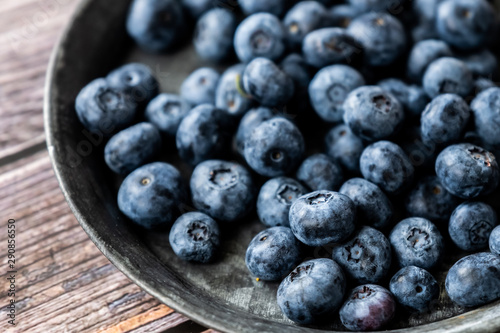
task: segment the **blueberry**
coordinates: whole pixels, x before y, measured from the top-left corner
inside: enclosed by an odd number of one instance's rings
[[[263,106],[274,107],[282,106],[291,99],[294,93],[294,81],[271,60],[264,58],[256,58],[249,63],[245,69],[243,74],[242,81],[244,89],[249,95]]]
[[[295,84],[296,92],[299,92],[300,89],[307,88],[311,80],[310,68],[306,63],[302,55],[295,53],[290,53],[280,64],[281,69],[290,77],[291,77]]]
[[[492,231],[489,238],[489,248],[491,252],[495,254],[500,256],[500,226],[496,226]]]
[[[356,212],[356,206],[350,198],[342,194],[335,192],[322,190],[314,192],[304,195],[293,202],[289,214],[290,227],[297,238],[302,242],[310,246],[323,246],[330,243],[342,241],[351,235],[355,228]]]
[[[365,226],[348,241],[333,248],[332,257],[344,270],[349,278],[353,279],[358,283],[376,283],[387,274],[391,264],[391,247],[386,237],[379,231],[370,227]]]
[[[412,183],[414,175],[414,168],[405,152],[397,145],[388,141],[379,141],[365,148],[360,159],[360,168],[364,178],[379,186],[381,189],[390,194],[397,194],[404,190]]]
[[[417,168],[433,171],[435,167],[435,162],[437,155],[439,152],[434,142],[427,141],[422,139],[420,124],[416,125],[407,127],[401,134],[398,141],[402,148],[409,158],[412,165]]]
[[[161,146],[161,137],[157,128],[153,125],[149,123],[143,122],[130,127],[114,135],[108,142],[105,147],[105,161],[109,168],[116,173],[123,175],[127,174],[150,161],[159,153]]]
[[[465,55],[459,57],[466,65],[475,77],[490,77],[494,76],[497,72],[498,68],[498,61],[495,55],[488,49],[484,49],[484,50],[477,52]]]
[[[343,325],[348,329],[352,331],[362,331],[377,330],[391,321],[394,316],[396,304],[392,295],[388,290],[380,286],[372,284],[367,284],[356,287],[352,290],[340,310],[340,318]]]
[[[149,103],[146,109],[145,114],[146,119],[157,127],[161,131],[171,137],[175,136],[178,128],[183,118],[191,109],[189,104],[183,99],[180,96],[172,94],[160,94]]]
[[[145,228],[150,229],[167,226],[175,220],[180,212],[180,207],[187,202],[187,190],[183,180],[178,170],[170,164],[158,162],[145,165],[137,169],[127,176],[121,185],[118,194],[118,206],[121,212],[137,224]]]
[[[400,267],[415,266],[426,269],[431,269],[440,261],[444,248],[443,239],[438,229],[433,223],[426,219],[418,217],[412,217],[403,220],[396,225],[392,230],[389,236],[389,240],[391,244]]]
[[[393,0],[349,0],[349,3],[360,11],[362,12],[379,11],[388,11],[396,7],[396,5]]]
[[[486,0],[445,0],[440,3],[438,7],[436,21],[436,27],[440,38],[456,48],[466,50],[476,49],[485,45],[488,40],[488,35],[494,31],[496,20],[496,15],[493,7]]]
[[[305,150],[305,145],[303,137],[298,128],[291,122],[283,118],[274,118],[263,122],[254,128],[254,129],[247,137],[245,141],[244,156],[246,161],[253,170],[262,175],[268,177],[274,177],[286,174],[293,170],[300,162]]]
[[[152,99],[158,95],[159,91],[159,84],[152,72],[150,68],[145,65],[138,63],[130,63],[132,64],[125,65],[111,72],[106,78],[110,86],[115,89],[123,91],[131,97],[136,104],[146,106]]]
[[[344,63],[351,63],[356,60],[356,56],[362,53],[362,45],[345,29],[336,27],[334,28],[324,28],[312,31],[305,36],[302,46],[302,51],[307,62],[310,65],[317,68],[321,68],[331,64]]]
[[[357,212],[357,219],[360,223],[380,229],[385,228],[392,222],[393,212],[393,207],[390,201],[378,186],[362,178],[352,178],[345,182],[340,189],[339,192],[349,197],[355,204]]]
[[[286,35],[281,21],[274,15],[267,13],[258,13],[250,16],[240,23],[236,30],[234,38],[234,47],[237,55],[241,62],[249,62],[254,59],[260,57],[264,57],[273,60],[280,58],[284,54],[286,43]]]
[[[424,74],[427,68],[433,61],[442,57],[452,57],[453,54],[449,46],[441,40],[429,39],[427,40],[423,40],[415,44],[414,45],[409,55],[407,65],[407,74],[409,78],[418,83],[421,83]]]
[[[422,21],[417,24],[412,28],[410,33],[414,43],[422,42],[423,41],[428,40],[437,39],[438,37],[435,27],[434,21]]]
[[[304,262],[295,268],[280,284],[277,293],[277,301],[280,308],[284,315],[293,321],[300,324],[310,324],[321,320],[334,314],[341,304],[344,296],[346,283],[344,275],[341,268],[333,260],[321,258],[311,260]]]
[[[246,65],[240,64],[229,67],[223,74],[220,79],[215,92],[215,106],[220,109],[225,111],[230,114],[236,116],[240,116],[249,110],[252,104],[252,100],[241,91],[241,78]]]
[[[449,221],[448,230],[451,238],[455,245],[461,249],[467,251],[477,251],[487,249],[490,235],[492,231],[498,223],[496,214],[492,207],[482,202],[466,202],[457,207],[453,212]]]
[[[498,87],[497,86],[495,82],[494,82],[490,79],[479,77],[481,78],[476,79],[474,83],[474,91],[477,95],[478,94],[490,88]]]
[[[472,144],[465,143],[450,146],[441,152],[437,158],[435,170],[440,181],[447,190],[452,194],[461,198],[468,199],[487,194],[492,192],[497,186],[499,182],[499,168],[495,156],[491,153],[478,146]]]
[[[304,38],[309,32],[328,26],[330,17],[328,11],[323,4],[316,1],[301,1],[289,10],[284,18],[283,22],[289,44],[294,48],[300,47]]]
[[[198,212],[188,212],[179,217],[173,225],[170,231],[169,240],[171,246],[175,254],[180,258],[187,261],[192,261],[204,263],[208,263],[214,259],[220,246],[220,235],[219,228],[215,220],[205,214]]]
[[[366,63],[371,66],[386,66],[391,64],[405,51],[406,45],[406,35],[403,26],[399,20],[393,16],[381,12],[377,13],[373,12],[359,16],[352,21],[347,30],[354,38],[360,42],[363,48]]]
[[[447,222],[453,211],[459,203],[459,199],[449,193],[442,185],[437,176],[427,176],[421,178],[407,196],[405,202],[405,206],[409,216],[422,217],[437,223],[438,222]]]
[[[242,166],[236,163],[218,160],[209,160],[199,164],[194,170],[190,182],[193,205],[200,211],[209,215],[215,219],[225,222],[235,222],[245,217],[253,209],[255,195],[254,184],[250,173]]]
[[[421,116],[421,133],[424,140],[433,142],[439,145],[445,145],[459,141],[462,137],[470,117],[470,109],[468,105],[460,96],[453,94],[443,94],[436,97],[427,105]]]
[[[218,72],[211,68],[203,67],[196,70],[185,79],[180,88],[180,96],[193,106],[197,106],[203,104],[215,104],[215,91],[220,78],[220,76]]]
[[[331,7],[329,11],[330,11],[330,19],[332,23],[332,26],[347,28],[353,19],[355,19],[359,14],[359,9],[351,5],[345,4],[338,4]]]
[[[309,86],[309,96],[312,105],[317,114],[325,121],[330,122],[341,122],[344,115],[344,102],[350,92],[355,89],[365,84],[364,78],[357,70],[345,65],[333,65],[321,69],[314,77]]]
[[[298,169],[296,176],[296,178],[304,184],[310,189],[314,191],[321,190],[338,190],[343,182],[343,171],[338,163],[330,159],[327,155],[321,154],[314,154],[304,160]]]
[[[344,121],[351,129],[354,134],[367,141],[375,141],[393,136],[401,128],[404,118],[404,112],[402,104],[390,93],[377,86],[362,86],[350,92],[345,100],[343,105],[344,113]]]
[[[284,13],[287,6],[287,1],[283,0],[275,0],[271,1],[261,0],[238,0],[238,4],[240,5],[242,10],[245,15],[249,15],[261,12],[271,13],[277,16],[281,16]]]
[[[100,78],[93,81],[84,87],[77,96],[75,104],[76,113],[80,121],[85,128],[92,132],[110,134],[110,132],[116,132],[128,126],[134,121],[137,111],[137,105],[130,96],[120,89],[112,88],[105,79]]]
[[[259,107],[250,110],[245,114],[241,120],[235,137],[237,150],[242,156],[244,153],[244,149],[245,143],[247,136],[251,134],[254,129],[263,122],[277,116],[277,112],[271,109],[263,107]]]
[[[194,45],[198,55],[203,59],[214,62],[220,62],[229,58],[233,50],[233,38],[236,28],[237,22],[233,13],[226,9],[220,8],[216,8],[208,11],[200,18],[196,24],[194,35]]]
[[[129,34],[142,49],[153,52],[168,51],[183,37],[185,28],[183,11],[179,1],[175,0],[134,0],[130,8],[126,23],[126,27]]]
[[[472,73],[468,68],[464,62],[455,58],[447,57],[442,57],[430,63],[425,72],[423,78],[423,86],[429,97],[433,98],[440,94],[450,93],[459,95],[462,97],[466,97],[471,93],[474,86],[474,82]]]
[[[176,144],[180,157],[191,165],[195,165],[205,160],[225,156],[229,149],[231,141],[231,134],[230,130],[232,122],[228,115],[224,111],[220,110],[209,104],[203,104],[189,111],[180,124],[176,136]]]
[[[206,12],[213,7],[214,3],[213,0],[181,0],[182,5],[189,14],[192,17],[196,19],[203,15]]]
[[[392,93],[400,102],[404,107],[407,112],[410,116],[415,116],[419,117],[425,108],[429,101],[429,99],[426,93],[422,87],[414,85],[407,85],[403,80],[392,78],[391,78],[380,81],[378,84],[381,88],[388,92]]]
[[[474,116],[475,128],[477,133],[486,146],[497,151],[500,147],[500,136],[498,135],[500,119],[500,88],[496,87],[493,87],[482,92],[472,101],[471,106]]]
[[[257,201],[257,213],[261,222],[268,227],[281,226],[289,227],[289,211],[292,204],[295,200],[308,192],[304,186],[294,179],[285,177],[278,177],[269,180],[261,187]]]
[[[391,279],[390,284],[390,290],[398,302],[408,308],[419,311],[423,311],[427,309],[431,301],[438,298],[440,291],[439,285],[435,278],[426,270],[415,266],[407,266],[398,271]]]
[[[262,231],[253,238],[247,249],[245,258],[246,266],[252,275],[262,280],[269,281],[278,281],[291,272],[300,261],[301,253],[301,244],[295,237],[289,228],[280,226],[276,226]]]
[[[448,272],[445,284],[446,290],[451,300],[461,306],[468,307],[480,306],[496,300],[500,297],[500,257],[494,254],[486,252],[482,252],[467,256],[461,259],[452,266]]]

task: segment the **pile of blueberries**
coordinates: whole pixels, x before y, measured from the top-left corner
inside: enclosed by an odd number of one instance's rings
[[[496,154],[500,153],[500,90],[494,82],[498,72],[494,39],[500,26],[492,4],[485,0],[333,0],[311,1],[260,0],[134,0],[127,18],[127,31],[139,46],[148,52],[174,52],[192,38],[199,57],[205,61],[229,66],[222,74],[209,66],[197,69],[185,79],[178,94],[160,93],[160,85],[148,66],[135,63],[118,68],[104,78],[96,79],[83,88],[76,100],[76,112],[83,126],[94,133],[110,127],[114,131],[105,148],[105,160],[110,169],[124,178],[118,193],[118,207],[130,220],[147,229],[170,231],[169,240],[174,253],[184,260],[206,263],[215,259],[221,246],[221,232],[251,219],[254,210],[266,229],[256,235],[248,246],[245,260],[250,274],[262,281],[282,281],[277,291],[277,303],[286,317],[303,326],[329,320],[338,311],[342,324],[349,330],[377,330],[392,321],[398,303],[404,311],[423,312],[440,294],[440,285],[432,274],[448,253],[463,251],[464,255],[447,273],[443,295],[462,307],[475,307],[500,299],[500,231],[495,210],[487,202],[495,201],[500,175]],[[193,167],[189,186],[174,165],[159,161],[170,144],[185,163]],[[313,247],[330,247],[332,257],[302,261]],[[196,210],[182,214],[182,207],[194,206]]]

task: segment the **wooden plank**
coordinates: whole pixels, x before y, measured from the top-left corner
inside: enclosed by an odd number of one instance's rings
[[[176,313],[143,291],[120,272],[102,255],[78,224],[67,205],[55,179],[47,152],[43,151],[21,160],[13,164],[0,167],[0,231],[5,230],[8,218],[16,219],[17,232],[16,236],[17,252],[19,260],[16,264],[16,298],[18,306],[19,324],[14,328],[8,326],[5,320],[0,321],[0,331],[19,332],[50,332],[54,331],[83,332],[160,332],[188,321],[186,317]],[[4,293],[0,293],[0,316],[5,318],[7,297]],[[5,242],[5,232],[0,232],[0,242]]]

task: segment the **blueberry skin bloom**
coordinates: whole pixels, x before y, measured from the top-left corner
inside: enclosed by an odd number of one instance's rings
[[[431,301],[438,298],[440,291],[439,285],[435,278],[426,270],[415,266],[408,266],[401,269],[391,278],[389,288],[392,293],[398,302],[408,308],[418,311],[425,311],[428,307]]]
[[[447,57],[442,57],[432,62],[428,67],[423,76],[423,87],[429,97],[433,98],[439,95],[448,93],[460,95],[462,97],[467,97],[471,92],[474,86],[474,82],[472,73],[468,68],[464,62],[455,58]]]
[[[500,256],[500,226],[496,226],[492,231],[489,238],[489,248],[491,252],[495,254]]]
[[[255,190],[253,181],[251,175],[245,167],[233,162],[218,160],[209,160],[199,164],[194,170],[190,181],[190,185],[192,197],[192,201],[195,207],[202,212],[207,214],[215,219],[225,222],[236,222],[246,216],[252,210],[255,200]]]
[[[405,116],[402,104],[390,93],[377,86],[362,86],[350,92],[343,105],[344,113],[344,122],[350,127],[354,134],[367,141],[375,141],[390,137],[398,131],[402,125]]]
[[[281,226],[277,226],[262,231],[253,238],[247,249],[245,258],[246,266],[252,275],[265,281],[279,281],[293,270],[300,260],[301,254],[301,244],[295,237],[289,228]]]
[[[274,110],[264,107],[259,107],[250,110],[243,116],[239,124],[236,134],[235,138],[237,151],[242,155],[244,155],[244,151],[245,143],[247,136],[251,134],[254,129],[263,122],[270,119],[278,115]]]
[[[435,225],[427,219],[416,217],[412,217],[403,220],[394,227],[389,236],[389,240],[391,244],[400,267],[415,266],[426,269],[430,269],[436,265],[441,258],[444,248],[443,240],[439,231]]]
[[[322,246],[331,243],[345,240],[354,231],[356,218],[356,208],[352,200],[348,197],[342,194],[335,192],[322,190],[310,193],[299,198],[292,204],[289,214],[290,227],[295,236],[303,243],[310,246]]]
[[[290,227],[289,216],[290,207],[295,200],[308,192],[304,186],[294,179],[285,177],[279,177],[268,180],[261,188],[257,200],[257,214],[260,220],[265,226],[270,227],[281,226]]]
[[[137,224],[147,229],[166,226],[173,222],[178,215],[180,211],[179,207],[187,202],[187,189],[182,179],[179,171],[171,165],[166,163],[157,162],[145,165],[137,169],[127,176],[121,185],[118,194],[118,206],[121,212]]]
[[[364,178],[380,187],[381,189],[390,194],[397,194],[403,191],[412,183],[414,176],[414,168],[409,159],[400,146],[388,141],[379,141],[365,148],[360,159],[360,166],[361,172]]]
[[[338,190],[343,181],[343,173],[340,166],[326,155],[322,154],[314,154],[304,160],[297,171],[296,178],[303,183],[310,189],[314,191],[321,190]]]
[[[496,22],[496,15],[493,7],[486,0],[447,0],[440,3],[437,10],[436,27],[439,37],[451,45],[459,49],[466,50],[476,49],[485,45],[488,40],[489,35],[493,32]]]
[[[263,106],[276,107],[286,104],[292,97],[294,93],[294,81],[271,60],[264,58],[256,58],[248,64],[244,71],[242,79],[244,89],[249,95]]]
[[[281,16],[284,12],[287,4],[285,0],[275,0],[271,1],[261,0],[238,0],[238,4],[240,5],[243,12],[247,16],[255,13],[264,12],[273,14],[277,16]]]
[[[471,108],[474,114],[474,119],[476,131],[483,142],[489,147],[496,150],[500,149],[500,136],[498,135],[500,128],[500,88],[497,87],[493,87],[482,92],[472,101]]]
[[[182,120],[191,109],[188,103],[178,95],[164,93],[157,96],[149,103],[146,109],[145,114],[146,119],[153,124],[162,132],[171,137],[175,136],[179,126]]]
[[[183,35],[184,25],[184,17],[182,8],[179,1],[173,0],[135,0],[131,5],[127,19],[126,27],[129,34],[141,48],[147,51],[154,52],[168,51],[178,42]]]
[[[436,97],[427,105],[421,116],[421,133],[424,140],[433,142],[439,145],[452,143],[460,140],[462,137],[470,117],[470,109],[468,105],[460,96],[453,94],[443,94]]]
[[[351,172],[360,173],[359,160],[364,149],[364,145],[361,139],[354,134],[346,124],[340,124],[330,130],[325,137],[326,154],[339,163],[346,169]]]
[[[194,35],[194,45],[198,55],[203,59],[214,62],[219,62],[228,58],[233,49],[233,38],[237,23],[234,14],[228,10],[221,8],[216,8],[208,11],[200,17],[196,25]]]
[[[305,36],[310,32],[319,29],[328,25],[330,20],[329,12],[324,5],[316,1],[301,1],[289,10],[284,18],[283,23],[287,36],[288,42],[293,48],[300,47]]]
[[[437,223],[438,222],[447,222],[453,211],[459,204],[460,200],[447,191],[436,176],[428,176],[420,179],[413,189],[409,193],[405,201],[405,206],[409,216],[422,217]]]
[[[387,227],[391,223],[393,215],[393,207],[390,201],[378,186],[362,178],[352,178],[345,182],[340,189],[339,192],[349,197],[355,204],[357,212],[357,219],[360,223],[380,229]]]
[[[468,307],[480,306],[491,302],[500,298],[500,274],[498,273],[500,269],[500,257],[492,253],[486,252],[481,252],[464,257],[455,263],[448,272],[445,283],[446,290],[451,300],[461,306]]]
[[[486,249],[488,246],[489,238],[492,231],[497,225],[498,223],[496,214],[492,207],[482,202],[468,202],[462,204],[455,209],[449,221],[448,230],[451,238],[455,245],[461,249],[467,251],[476,251]]]
[[[320,68],[333,64],[342,63],[350,63],[354,61],[356,56],[357,55],[362,53],[363,47],[348,31],[342,28],[324,28],[322,29],[314,30],[305,36],[302,46],[302,51],[304,55],[306,62],[313,67]]]
[[[191,110],[184,118],[180,124],[176,136],[176,145],[180,157],[185,161],[192,165],[196,165],[202,161],[222,156],[226,154],[230,147],[231,139],[230,127],[232,122],[224,111],[220,110],[209,104],[203,104]]]
[[[102,132],[109,135],[109,132],[116,132],[128,126],[134,121],[137,111],[137,104],[132,100],[130,96],[119,89],[112,88],[105,79],[100,78],[91,82],[82,89],[78,95],[75,102],[75,107],[78,118],[84,127],[88,130],[95,133]]]
[[[391,263],[391,247],[386,237],[379,231],[370,227],[365,226],[352,238],[346,242],[333,248],[332,258],[343,268],[347,275],[358,283],[376,283],[388,273]]]
[[[116,69],[109,74],[106,78],[110,86],[116,89],[123,91],[131,97],[135,103],[146,106],[149,101],[159,94],[159,84],[151,70],[148,66],[138,63],[131,63]]]
[[[241,78],[245,68],[245,64],[238,64],[228,68],[222,75],[217,86],[215,96],[215,106],[220,109],[225,110],[229,115],[240,116],[246,113],[250,108],[252,104],[252,100],[247,96],[244,95],[239,88],[241,85]]]
[[[281,283],[277,292],[277,301],[280,308],[284,315],[294,322],[301,324],[310,324],[332,315],[341,306],[345,291],[346,282],[343,272],[339,265],[330,259],[321,258],[311,260],[304,262],[295,268]]]
[[[426,93],[422,87],[414,85],[408,85],[403,81],[399,79],[390,78],[380,81],[378,84],[381,88],[393,94],[400,102],[404,107],[408,114],[412,116],[417,116],[419,117],[427,105],[429,101],[429,99]]]
[[[143,122],[128,128],[114,135],[108,142],[105,147],[105,162],[111,170],[118,174],[125,175],[131,172],[147,162],[151,161],[160,151],[161,147],[161,137],[157,128],[153,125],[149,123]]]
[[[263,57],[273,60],[280,58],[283,54],[285,50],[286,37],[283,25],[277,17],[268,13],[257,13],[248,17],[240,23],[236,30],[234,38],[234,47],[237,55],[241,62],[247,63],[256,58]]]
[[[409,78],[415,82],[420,84],[423,76],[427,68],[433,61],[442,57],[452,57],[453,54],[448,44],[440,40],[432,39],[423,40],[415,44],[414,45],[408,57],[407,74]]]
[[[353,37],[361,43],[365,56],[365,62],[371,66],[386,66],[392,63],[405,51],[406,45],[406,36],[404,28],[400,21],[391,15],[380,12],[377,13],[373,12],[359,16],[350,23],[347,30]]]
[[[380,286],[372,284],[367,284],[356,287],[352,290],[340,310],[340,318],[343,325],[348,329],[352,331],[370,331],[377,330],[391,321],[394,316],[396,307],[396,303],[391,293],[386,289]]]
[[[291,122],[283,118],[274,118],[263,122],[254,129],[247,137],[245,141],[244,156],[246,161],[252,169],[261,175],[268,177],[274,177],[284,175],[293,170],[301,162],[305,149],[304,139],[298,128]]]
[[[196,70],[187,77],[181,85],[180,92],[181,97],[193,106],[197,106],[203,104],[215,104],[215,93],[220,77],[218,72],[211,68],[204,67]]]
[[[454,195],[464,199],[470,199],[482,195],[488,194],[495,190],[499,181],[499,168],[495,156],[491,153],[478,146],[472,144],[464,143],[450,146],[443,150],[438,156],[435,166],[436,173],[440,181],[449,192]]]
[[[353,90],[364,85],[365,81],[363,77],[357,70],[345,65],[332,65],[322,69],[315,75],[308,88],[310,101],[317,114],[326,122],[337,123],[342,121],[344,114],[344,103],[349,93]]]
[[[169,238],[169,242],[175,254],[180,258],[187,261],[191,261],[203,263],[208,263],[215,257],[220,246],[220,235],[219,228],[215,220],[205,214],[198,212],[188,212],[179,217],[173,225],[170,231]]]

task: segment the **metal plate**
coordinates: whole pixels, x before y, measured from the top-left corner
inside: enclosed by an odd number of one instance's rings
[[[80,89],[94,78],[105,76],[110,70],[127,61],[140,61],[151,66],[161,82],[163,91],[176,93],[181,82],[190,72],[202,64],[190,46],[169,55],[149,55],[137,50],[127,38],[123,24],[130,1],[118,0],[87,0],[82,2],[59,44],[54,51],[47,79],[45,101],[45,122],[48,148],[59,183],[66,198],[77,219],[96,245],[113,264],[146,291],[164,303],[201,324],[225,332],[318,332],[326,329],[344,331],[337,317],[333,325],[314,328],[299,327],[283,317],[276,303],[277,283],[256,282],[248,273],[244,261],[246,246],[254,235],[264,227],[257,221],[242,221],[237,227],[225,232],[222,253],[216,262],[208,265],[200,265],[183,262],[174,255],[168,243],[168,232],[147,232],[132,225],[119,211],[116,204],[116,194],[120,181],[105,166],[103,158],[103,138],[89,135],[78,122],[74,109],[74,101]],[[447,297],[442,284],[441,298],[423,315],[413,315],[400,311],[391,327],[396,332],[472,332],[500,332],[500,302],[471,311],[453,305]],[[187,178],[191,169],[177,160],[173,149],[164,158],[178,166]],[[450,254],[437,275],[442,282],[447,269],[457,258],[457,254]],[[315,251],[312,255],[325,255],[325,251]]]

